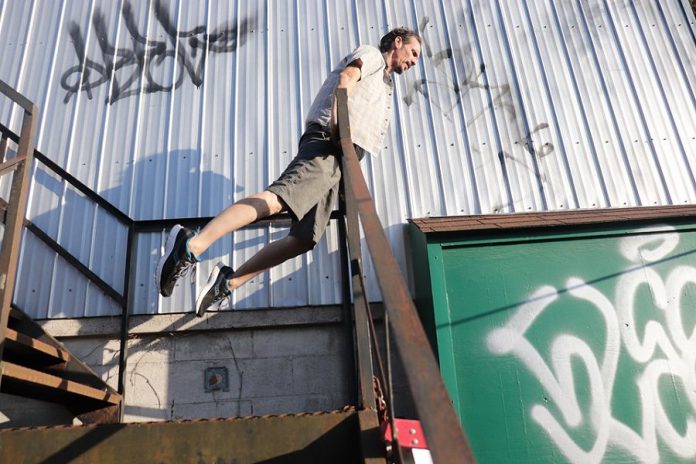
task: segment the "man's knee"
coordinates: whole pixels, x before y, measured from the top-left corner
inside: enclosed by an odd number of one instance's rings
[[[277,214],[287,209],[287,207],[280,197],[266,189],[265,191],[252,195],[244,199],[239,201],[239,203],[247,204],[255,209],[256,209],[258,217],[265,217],[271,215]]]
[[[260,194],[264,200],[265,200],[269,210],[269,215],[277,214],[286,210],[287,207],[282,199],[277,195],[271,191],[265,190]]]

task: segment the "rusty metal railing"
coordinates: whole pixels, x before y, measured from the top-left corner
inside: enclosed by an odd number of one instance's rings
[[[20,106],[24,111],[19,141],[15,158],[5,160],[7,148],[7,140],[4,136],[0,142],[0,176],[14,171],[7,205],[5,226],[0,251],[0,362],[2,358],[17,272],[17,268],[24,220],[27,204],[32,162],[35,145],[36,131],[38,116],[38,108],[35,104],[0,80],[0,92]],[[0,369],[0,383],[2,379],[2,373]]]
[[[373,370],[373,353],[381,378],[385,378],[384,369],[379,354],[379,348],[371,345],[371,341],[376,344],[377,339],[371,319],[362,268],[358,219],[362,226],[386,309],[384,322],[388,342],[390,332],[404,367],[407,382],[434,462],[440,464],[475,462],[473,454],[453,407],[438,368],[436,360],[418,316],[405,282],[380,222],[361,170],[351,138],[346,91],[340,88],[337,92],[339,133],[342,152],[342,180],[344,184],[347,228],[353,291],[360,399],[360,407],[365,408],[374,408]],[[398,446],[398,437],[392,437],[396,447],[396,459],[399,459]],[[387,363],[391,362],[387,354]]]

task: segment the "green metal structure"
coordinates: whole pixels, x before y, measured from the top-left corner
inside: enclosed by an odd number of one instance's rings
[[[696,208],[690,206],[598,211],[414,220],[411,229],[419,313],[438,355],[443,377],[479,463],[600,462],[652,462],[671,463],[696,462]]]

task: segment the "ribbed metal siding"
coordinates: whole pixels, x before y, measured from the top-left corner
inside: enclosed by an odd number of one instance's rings
[[[213,215],[235,200],[265,188],[292,159],[303,125],[303,116],[327,73],[342,56],[361,43],[377,43],[384,31],[399,24],[421,29],[426,42],[419,67],[396,79],[395,115],[381,156],[365,159],[363,168],[391,243],[403,268],[408,271],[403,226],[408,217],[692,203],[696,200],[694,149],[696,145],[695,50],[694,18],[687,1],[506,1],[406,1],[364,0],[170,1],[159,11],[154,1],[0,1],[0,43],[4,48],[0,76],[39,104],[42,112],[37,147],[135,220]],[[29,218],[117,289],[123,289],[127,229],[42,167],[35,168]],[[119,314],[119,307],[27,232],[16,301],[36,317]],[[338,303],[340,294],[337,234],[334,225],[314,251],[262,275],[234,293],[235,309]],[[182,285],[171,299],[160,299],[152,286],[152,273],[165,234],[139,234],[133,289],[136,313],[190,311],[197,290]],[[196,279],[199,287],[218,258],[238,266],[264,244],[286,234],[285,228],[262,227],[237,232],[210,249]],[[148,50],[141,66],[132,59],[116,73],[116,79],[69,93],[65,88],[99,80],[106,64],[126,58],[135,50]],[[0,103],[2,122],[18,130],[21,116],[4,101]],[[77,64],[81,43],[92,64],[87,75]],[[374,280],[369,279],[371,299],[380,299]],[[174,89],[153,92],[153,84]],[[201,29],[216,38],[206,43]],[[153,59],[159,46],[167,55]]]

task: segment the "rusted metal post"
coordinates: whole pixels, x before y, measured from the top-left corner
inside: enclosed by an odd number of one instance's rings
[[[339,212],[341,216],[335,221],[338,229],[341,273],[342,301],[342,307],[343,323],[348,350],[347,355],[347,362],[345,363],[346,381],[351,386],[350,395],[350,404],[358,404],[360,400],[360,389],[358,379],[359,370],[355,354],[356,340],[354,329],[354,321],[351,300],[351,277],[349,273],[349,260],[347,244],[347,235],[345,219],[345,199],[343,182],[341,181],[339,187]]]
[[[441,377],[436,360],[419,319],[405,282],[375,210],[374,204],[361,171],[352,142],[348,132],[345,137],[341,134],[341,144],[343,152],[346,196],[356,202],[361,222],[375,269],[397,349],[404,366],[407,381],[434,460],[437,464],[474,463],[475,459],[451,402]],[[347,91],[339,89],[337,93],[339,113],[339,118],[347,119]]]
[[[374,370],[372,360],[372,350],[366,292],[363,275],[358,216],[358,211],[353,197],[345,195],[347,239],[352,280],[356,348],[361,412],[359,414],[359,420],[361,432],[361,443],[365,463],[384,462],[384,456],[377,457],[376,453],[384,451],[376,406],[376,399],[372,380]],[[350,131],[347,106],[339,107],[338,121],[341,140],[345,137],[350,141]]]
[[[359,372],[360,404],[361,408],[375,408],[375,398],[372,383],[372,373],[374,372],[371,354],[372,350],[369,332],[369,326],[365,294],[364,280],[362,274],[362,263],[357,206],[347,197],[346,204],[347,237],[350,262],[350,269],[352,281],[356,339],[356,344]],[[350,130],[346,125],[341,124],[340,131]],[[345,120],[339,117],[339,121]]]
[[[16,160],[22,160],[15,164],[6,219],[5,230],[0,251],[0,362],[2,358],[7,326],[13,298],[22,233],[27,203],[31,170],[31,162],[33,158],[38,112],[36,105],[30,103],[29,109],[25,108]],[[2,379],[2,369],[0,369],[0,383]],[[26,105],[25,99],[21,101]],[[0,90],[4,90],[0,85]]]
[[[8,140],[7,136],[3,134],[1,139],[0,140],[0,163],[4,162],[7,150]]]
[[[126,391],[125,393],[128,349],[129,319],[131,312],[133,298],[131,289],[134,283],[135,273],[131,273],[131,266],[136,258],[136,228],[134,224],[130,224],[128,231],[126,254],[126,261],[124,273],[124,295],[122,307],[120,341],[118,378],[117,392],[125,399]],[[119,421],[123,421],[123,415],[124,411],[122,406],[119,412]]]

